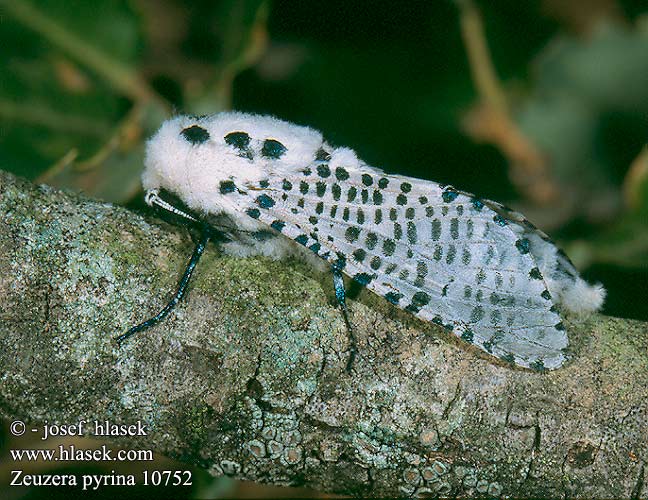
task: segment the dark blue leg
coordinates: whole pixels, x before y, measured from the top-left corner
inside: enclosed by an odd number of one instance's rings
[[[333,277],[333,281],[336,299],[342,311],[343,317],[349,334],[350,346],[350,353],[346,368],[347,372],[351,372],[352,368],[357,352],[357,345],[353,329],[348,317],[348,314],[346,306],[346,296],[342,272],[335,266],[332,267]]]
[[[185,293],[193,271],[204,251],[205,247],[211,236],[211,230],[209,226],[203,225],[200,239],[197,243],[191,258],[180,281],[178,289],[174,296],[164,308],[155,316],[133,327],[126,332],[116,337],[115,340],[119,346],[120,344],[136,333],[145,330],[159,322],[166,317],[169,313],[183,297]]]

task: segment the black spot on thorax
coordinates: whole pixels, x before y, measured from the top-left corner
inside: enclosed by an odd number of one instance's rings
[[[262,150],[261,152],[264,157],[273,159],[277,159],[281,157],[288,149],[280,142],[276,140],[272,139],[266,139],[263,144]]]
[[[185,139],[193,145],[201,144],[207,141],[210,137],[210,136],[207,130],[197,125],[193,125],[182,130],[180,133]]]

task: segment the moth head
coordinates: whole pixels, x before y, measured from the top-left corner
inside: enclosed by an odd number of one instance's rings
[[[307,127],[300,126],[271,117],[233,112],[227,112],[203,117],[179,116],[165,122],[158,131],[147,143],[145,169],[142,178],[144,189],[150,194],[164,189],[177,196],[192,210],[214,213],[234,210],[235,198],[271,175],[285,175],[305,168],[322,156],[325,146],[321,133]],[[149,195],[148,200],[155,199]]]

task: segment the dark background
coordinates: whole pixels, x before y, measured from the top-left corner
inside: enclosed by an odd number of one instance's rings
[[[166,118],[179,111],[201,114],[230,109],[271,114],[321,130],[332,144],[350,146],[369,164],[393,172],[442,182],[518,208],[560,244],[591,283],[601,281],[609,291],[604,314],[648,320],[648,82],[648,9],[642,0],[434,1],[194,1],[51,1],[11,2],[0,0],[3,56],[0,60],[0,167],[33,180],[76,190],[138,210],[143,209],[139,187],[144,142]],[[288,491],[247,486],[226,479],[212,480],[203,475],[200,486],[174,495],[201,497],[285,495]],[[42,498],[42,490],[12,493],[15,498]],[[490,49],[468,61],[477,43]],[[136,495],[125,487],[119,494]]]

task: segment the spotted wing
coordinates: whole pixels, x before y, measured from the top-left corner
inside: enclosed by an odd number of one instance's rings
[[[533,240],[524,237],[523,227],[474,197],[427,181],[387,175],[368,167],[361,171],[349,171],[343,168],[331,171],[325,163],[291,176],[267,179],[255,188],[247,213],[286,235],[342,269],[344,273],[394,304],[426,320],[439,324],[489,353],[524,366],[536,368],[556,368],[565,361],[563,351],[568,342],[561,320],[530,246]]]

